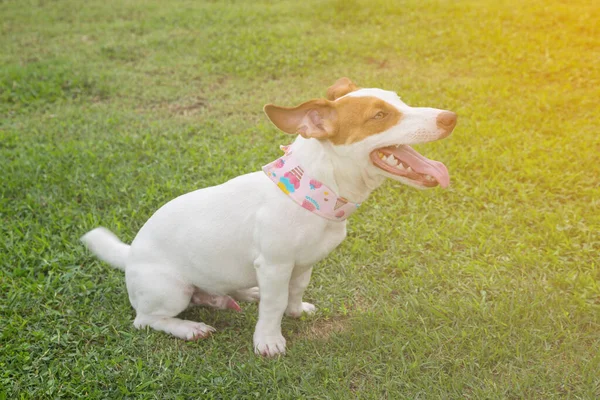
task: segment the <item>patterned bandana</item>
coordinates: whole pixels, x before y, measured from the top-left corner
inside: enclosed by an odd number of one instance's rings
[[[335,192],[317,180],[310,177],[305,174],[297,159],[293,156],[290,146],[279,146],[285,153],[283,156],[268,164],[262,168],[266,175],[287,195],[294,201],[306,209],[324,218],[335,221],[342,221],[348,218],[360,205],[360,203],[352,203],[342,197],[338,197]]]

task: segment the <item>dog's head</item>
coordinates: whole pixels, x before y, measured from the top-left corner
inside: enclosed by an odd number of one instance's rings
[[[372,173],[385,176],[417,188],[427,188],[439,185],[445,188],[449,183],[449,174],[444,164],[426,158],[413,149],[410,145],[438,140],[449,136],[456,124],[457,116],[453,112],[430,108],[416,108],[406,105],[395,92],[372,88],[359,88],[347,78],[341,78],[327,90],[327,99],[314,99],[292,108],[281,107],[269,104],[264,107],[264,111],[272,122],[281,130],[288,133],[330,142],[338,151],[351,154]]]

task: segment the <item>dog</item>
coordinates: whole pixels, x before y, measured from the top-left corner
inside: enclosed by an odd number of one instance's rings
[[[405,104],[395,92],[374,88],[360,88],[347,78],[341,78],[327,90],[326,99],[315,99],[290,108],[268,104],[263,108],[267,116],[278,129],[296,137],[290,146],[282,146],[285,154],[259,171],[236,177],[220,185],[197,190],[174,199],[159,209],[143,226],[129,247],[104,227],[97,228],[82,236],[83,243],[102,260],[125,271],[129,299],[136,312],[134,326],[140,328],[148,326],[186,340],[195,340],[211,334],[215,329],[205,324],[177,318],[191,303],[240,310],[237,301],[259,301],[259,315],[253,338],[254,351],[259,355],[274,356],[286,353],[286,341],[281,332],[282,315],[294,317],[315,312],[315,305],[301,301],[309,282],[313,266],[337,247],[346,238],[346,219],[387,177],[419,189],[449,186],[449,174],[444,164],[425,158],[409,145],[430,142],[447,137],[454,129],[458,117],[453,112],[431,108],[414,108]]]

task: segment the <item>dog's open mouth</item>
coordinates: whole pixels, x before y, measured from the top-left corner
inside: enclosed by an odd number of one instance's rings
[[[450,179],[448,171],[446,167],[443,163],[429,159],[423,156],[411,147],[407,145],[401,145],[397,146],[392,146],[376,149],[369,154],[372,161],[376,166],[393,175],[409,179],[422,186],[429,187],[433,187],[439,184],[442,188],[446,188],[449,184]]]

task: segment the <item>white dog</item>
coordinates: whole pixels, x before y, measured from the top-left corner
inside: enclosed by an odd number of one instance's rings
[[[293,108],[265,105],[264,111],[273,124],[286,133],[299,135],[290,146],[283,147],[285,155],[256,172],[237,177],[221,185],[202,189],[180,196],[160,208],[144,225],[129,247],[104,228],[94,229],[82,237],[82,241],[101,259],[125,271],[129,299],[137,314],[134,323],[137,328],[149,326],[189,341],[209,335],[215,329],[203,323],[176,318],[190,303],[211,305],[218,308],[239,308],[233,299],[252,301],[259,299],[259,317],[253,338],[255,353],[270,356],[285,353],[286,342],[281,332],[281,321],[284,314],[294,317],[315,312],[315,306],[301,300],[309,281],[313,265],[323,259],[342,242],[346,235],[346,218],[388,177],[417,188],[449,185],[448,171],[442,163],[425,158],[408,145],[433,141],[449,136],[456,123],[456,113],[431,108],[413,108],[402,102],[396,93],[374,88],[359,88],[346,78],[342,78],[327,90],[327,99],[315,99]]]

